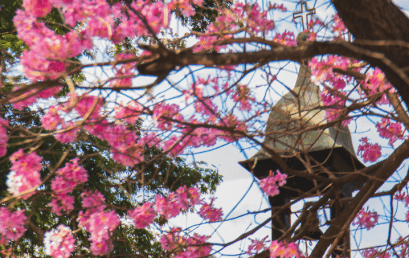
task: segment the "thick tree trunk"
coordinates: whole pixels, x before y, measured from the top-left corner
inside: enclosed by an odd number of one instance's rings
[[[409,73],[409,19],[398,7],[393,4],[391,0],[331,0],[337,10],[339,15],[349,30],[356,40],[356,44],[366,48],[367,49],[381,53],[394,64],[403,70],[408,77]],[[392,74],[387,67],[380,67],[385,73],[389,80],[397,90],[407,105],[409,104],[409,86],[396,76],[392,76]],[[368,46],[364,41],[386,41],[384,42],[378,42],[378,45]]]

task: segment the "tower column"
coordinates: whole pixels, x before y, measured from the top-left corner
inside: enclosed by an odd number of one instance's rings
[[[286,230],[290,228],[291,224],[291,208],[289,207],[280,212],[280,214],[272,219],[272,240],[276,240],[281,237]],[[273,207],[281,207],[291,202],[291,197],[289,191],[285,189],[281,188],[280,187],[280,192],[277,196],[269,197],[269,202],[272,208]],[[272,216],[278,211],[273,209],[272,212]]]
[[[333,258],[340,257],[345,257],[350,258],[351,256],[350,239],[350,232],[349,227],[348,227],[336,248],[332,255]],[[331,215],[331,220],[335,219],[342,211],[344,207],[344,205],[338,202],[335,202],[330,209]],[[341,191],[342,189],[342,196],[340,197],[352,197],[352,193],[354,189],[354,185],[350,183],[349,184],[343,185]],[[346,250],[346,252],[343,251]]]

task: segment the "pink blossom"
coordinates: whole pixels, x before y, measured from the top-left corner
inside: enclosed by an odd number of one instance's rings
[[[245,132],[247,128],[246,124],[243,122],[239,121],[237,117],[232,114],[222,117],[222,118],[219,124],[218,123],[219,126],[228,127],[235,130],[236,131],[241,131]],[[227,142],[231,142],[236,141],[243,137],[243,135],[239,133],[234,133],[223,131],[219,131],[219,137]]]
[[[182,251],[177,252],[174,257],[184,258],[193,257],[205,257],[209,255],[211,251],[211,246],[204,243],[210,237],[206,236],[202,236],[197,234],[191,237],[186,237],[180,236],[181,228],[172,228],[170,232],[166,234],[161,236],[160,241],[162,247],[166,250],[171,251],[177,249]]]
[[[72,210],[74,202],[74,197],[69,195],[77,185],[87,182],[88,176],[87,171],[78,164],[79,159],[75,158],[65,164],[65,166],[56,172],[57,176],[52,180],[51,184],[51,188],[55,193],[54,198],[49,205],[52,207],[52,212],[56,213],[57,215],[61,215],[62,211],[66,212]]]
[[[94,192],[90,191],[85,191],[81,194],[82,202],[82,207],[88,209],[84,212],[85,211],[80,211],[77,218],[78,224],[80,227],[84,227],[89,228],[90,226],[89,224],[91,215],[95,213],[102,213],[106,207],[105,203],[105,199],[104,197],[99,191],[95,190]]]
[[[320,94],[320,97],[323,103],[323,104],[328,107],[325,109],[325,118],[329,121],[331,121],[339,117],[342,113],[343,109],[345,106],[345,99],[340,96],[342,96],[346,94],[346,93],[342,91],[338,91],[334,94],[325,88]]]
[[[403,201],[405,202],[405,207],[408,207],[409,205],[409,195],[405,195],[407,194],[404,192],[403,193],[399,192],[400,193],[396,193],[394,196],[395,201],[396,200]]]
[[[89,113],[89,118],[98,118],[100,115],[100,111],[102,107],[102,98],[97,97],[86,94],[85,94],[80,97],[79,98],[78,102],[74,107],[75,110],[83,117]]]
[[[210,237],[206,236],[203,236],[196,233],[191,237],[187,238],[187,246],[186,251],[190,256],[187,257],[206,257],[211,254],[212,246],[207,244],[206,245],[206,240]]]
[[[350,64],[350,60],[347,58],[339,56],[328,55],[325,59],[312,58],[309,62],[308,66],[310,67],[311,71],[311,81],[318,85],[323,82],[330,82],[337,78],[339,79],[344,77],[334,74],[333,69],[335,67],[345,70],[348,66]],[[342,86],[338,85],[338,89]]]
[[[114,150],[112,150],[112,158],[116,161],[126,166],[132,167],[137,164],[144,161],[144,155],[143,157],[144,147],[140,144],[136,144],[132,142],[130,142],[128,148],[126,149],[122,148]]]
[[[268,236],[267,236],[260,240],[256,240],[250,239],[251,241],[251,245],[249,245],[248,250],[246,253],[252,256],[253,255],[257,254],[267,249],[266,243],[271,242],[268,240],[267,242],[266,240]]]
[[[366,211],[363,209],[360,210],[352,224],[355,225],[359,225],[357,226],[365,228],[368,230],[374,227],[378,222],[378,217],[377,212],[372,212],[368,210],[368,207]]]
[[[364,162],[368,162],[369,161],[374,162],[380,158],[381,154],[381,147],[380,145],[376,143],[374,144],[370,144],[368,141],[367,137],[365,137],[360,139],[360,141],[363,143],[359,145],[357,153],[364,159]]]
[[[259,184],[262,190],[269,196],[274,196],[279,194],[279,186],[283,186],[286,182],[287,175],[283,174],[281,174],[277,169],[276,173],[278,174],[274,175],[274,172],[270,171],[270,173],[268,177],[263,179],[259,182]]]
[[[109,241],[109,240],[112,235],[112,233],[115,229],[120,223],[118,216],[114,211],[107,211],[103,212],[95,212],[90,215],[89,219],[89,223],[87,223],[87,228],[91,235],[90,240],[92,241],[91,246],[91,251],[96,255],[103,255],[109,251],[112,246]]]
[[[50,205],[52,208],[52,212],[60,216],[61,216],[63,212],[67,212],[73,210],[74,208],[74,197],[66,194],[59,194],[57,198],[52,199]]]
[[[112,244],[106,239],[100,239],[102,240],[98,240],[92,241],[91,246],[91,250],[94,255],[103,255],[107,253],[112,247]]]
[[[346,28],[346,27],[338,15],[339,14],[335,14],[334,16],[333,14],[333,19],[332,30],[333,32],[339,34],[337,35],[341,35],[345,33],[347,29]]]
[[[170,138],[162,142],[161,146],[164,151],[169,153],[170,155],[175,156],[183,153],[183,151],[187,145],[186,140],[188,140],[184,137],[180,138],[174,135],[173,134]]]
[[[209,128],[196,128],[190,135],[185,138],[187,142],[188,145],[197,148],[201,146],[206,146],[208,147],[213,146],[216,144],[219,133],[219,131],[215,129]]]
[[[221,221],[222,219],[223,214],[222,209],[218,209],[213,207],[213,204],[214,198],[212,198],[210,204],[206,203],[203,203],[198,213],[202,218],[207,219],[211,222]]]
[[[279,242],[276,240],[271,242],[271,244],[269,248],[270,252],[270,257],[291,258],[295,257],[298,258],[300,257],[300,253],[296,244],[292,242],[293,243],[288,243],[285,241]]]
[[[70,228],[64,225],[59,225],[57,228],[47,232],[44,235],[44,239],[45,253],[55,258],[68,258],[74,250],[75,246],[74,247],[75,240],[71,232]]]
[[[47,99],[54,96],[61,91],[62,87],[63,86],[55,86],[57,87],[53,87],[47,88],[38,92],[37,94],[38,98]]]
[[[135,133],[127,129],[127,127],[123,125],[114,125],[114,126],[106,128],[104,134],[103,133],[104,138],[110,145],[114,150],[117,150],[121,152],[121,150],[126,149],[128,144],[136,142],[137,137]]]
[[[181,228],[171,228],[170,232],[161,236],[160,241],[162,248],[163,248],[168,251],[170,251],[178,247],[184,243],[185,242],[185,238],[180,236]]]
[[[278,33],[276,33],[275,38],[274,36],[273,41],[279,43],[283,45],[290,46],[296,46],[297,44],[295,37],[293,32],[284,31],[282,34]]]
[[[385,78],[385,74],[378,68],[377,67],[372,71],[368,73],[367,72],[366,79],[362,81],[361,80],[361,84],[365,89],[369,90],[369,94],[373,94],[379,92],[381,92],[392,89],[392,86],[387,82]]]
[[[9,187],[8,191],[13,194],[17,195],[29,189],[39,186],[41,183],[40,175],[39,171],[42,169],[41,160],[43,159],[34,152],[27,155],[24,153],[22,149],[20,149],[9,157],[12,164],[11,171],[8,176],[8,179],[6,183]],[[28,199],[30,196],[34,194],[34,191],[21,196],[24,200]]]
[[[116,110],[115,117],[117,119],[125,122],[129,124],[135,124],[138,120],[140,115],[141,115],[143,108],[144,107],[135,101],[131,101],[125,106],[116,107],[115,110]]]
[[[87,182],[88,176],[87,171],[82,167],[78,165],[79,158],[75,158],[67,162],[63,168],[57,170],[57,174],[64,177],[67,180],[72,181],[78,184]]]
[[[174,217],[176,217],[180,212],[180,208],[175,199],[175,194],[171,192],[168,196],[169,197],[163,197],[159,195],[156,196],[155,203],[156,212],[160,215],[167,219]]]
[[[195,15],[195,11],[189,0],[174,0],[176,1],[171,1],[168,5],[169,10],[179,9],[184,16],[193,16]],[[199,1],[195,1],[198,2],[198,6],[202,6],[202,4],[203,0]]]
[[[24,0],[22,5],[25,9],[25,11],[34,15],[38,17],[43,17],[47,15],[51,10],[52,7],[50,1],[48,0]]]
[[[58,125],[63,123],[63,119],[58,115],[58,107],[52,106],[51,106],[48,111],[44,116],[42,116],[41,120],[43,128],[47,130],[54,130]]]
[[[393,147],[393,143],[397,141],[399,139],[404,139],[403,136],[403,128],[401,123],[397,122],[393,123],[387,118],[382,118],[381,123],[378,122],[376,125],[378,131],[381,137],[389,139],[389,145]]]
[[[175,197],[177,200],[178,204],[181,209],[186,210],[190,207],[195,206],[195,205],[200,203],[200,194],[197,188],[192,188],[191,186],[188,190],[186,186],[187,185],[179,187],[176,191],[177,195],[176,193]]]
[[[0,207],[0,245],[7,245],[10,240],[15,241],[22,237],[26,230],[26,228],[24,228],[25,222],[27,218],[24,214],[24,210],[20,211],[10,212],[6,207]]]
[[[155,217],[155,213],[153,207],[152,209],[153,204],[149,202],[145,202],[142,206],[138,207],[137,207],[133,210],[129,210],[128,213],[130,217],[134,222],[136,228],[141,229],[145,228],[150,225],[153,221]]]
[[[105,202],[105,198],[104,197],[99,191],[95,190],[96,191],[85,191],[81,194],[82,200],[82,206],[85,208],[97,208],[103,206]]]
[[[61,132],[54,135],[55,139],[56,139],[62,143],[67,143],[72,142],[77,138],[77,134],[80,129],[79,130],[79,126],[76,126],[76,124],[70,121],[68,122],[63,124],[61,129],[64,130],[69,128],[73,128],[66,131]]]
[[[23,70],[26,76],[33,81],[38,80],[51,79],[55,79],[61,76],[65,71],[65,63],[58,61],[50,61],[45,58],[44,53],[32,51],[24,50],[21,59],[21,63],[23,67]],[[27,107],[29,104],[26,104]]]
[[[369,248],[360,253],[362,253],[363,257],[368,258],[390,258],[391,256],[389,252],[381,251],[377,249],[373,248]]]
[[[156,105],[153,111],[153,115],[152,117],[154,121],[157,125],[160,130],[169,130],[171,129],[174,122],[170,120],[183,120],[183,118],[179,113],[179,106],[175,104],[159,104],[157,105]]]

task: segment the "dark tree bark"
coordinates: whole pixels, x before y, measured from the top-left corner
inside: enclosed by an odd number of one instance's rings
[[[356,40],[356,43],[369,50],[384,54],[386,58],[398,67],[402,69],[407,76],[409,75],[409,19],[398,7],[393,4],[391,0],[334,0],[332,1],[340,17]],[[409,85],[402,81],[402,79],[395,76],[391,73],[387,67],[380,65],[380,67],[385,73],[388,79],[398,91],[405,103],[409,104]],[[369,41],[384,41],[368,45]]]

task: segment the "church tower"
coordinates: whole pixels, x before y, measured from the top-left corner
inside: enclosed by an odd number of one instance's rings
[[[294,89],[283,96],[273,107],[267,122],[265,136],[263,143],[266,147],[270,148],[281,157],[289,168],[306,173],[313,173],[325,177],[341,176],[365,167],[357,158],[353,147],[349,129],[339,124],[326,128],[325,110],[320,99],[320,88],[310,81],[310,71],[306,62],[302,62]],[[287,204],[292,200],[315,188],[315,192],[310,192],[309,196],[317,196],[328,190],[332,185],[327,185],[317,189],[317,185],[323,182],[312,181],[302,177],[288,175],[287,183],[284,187],[280,187],[280,195],[269,197],[270,207],[280,207]],[[260,180],[267,177],[270,171],[280,170],[280,166],[272,160],[271,156],[265,148],[261,148],[253,157],[239,163]],[[279,239],[291,225],[291,207],[280,211],[279,216],[275,216],[272,221],[272,240]],[[352,192],[360,188],[362,184],[358,183],[343,185],[338,197],[352,197]],[[336,254],[340,254],[350,258],[349,243],[349,232],[340,245]],[[322,233],[317,226],[308,230],[302,238],[318,240]],[[334,202],[330,206],[332,220],[342,209],[342,205]],[[304,33],[297,36],[299,43],[308,36]],[[272,214],[277,213],[274,208]],[[349,250],[343,253],[342,249]],[[337,195],[331,198],[336,199]]]

